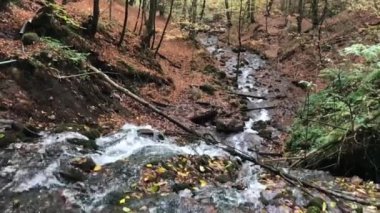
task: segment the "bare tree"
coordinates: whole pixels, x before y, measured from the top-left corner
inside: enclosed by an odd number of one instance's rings
[[[138,23],[140,16],[142,4],[142,0],[139,1],[138,12],[135,24],[133,31],[134,32],[136,32],[138,24]]]
[[[155,20],[157,8],[156,9],[157,3],[156,5],[157,0],[150,0],[149,9],[149,17],[145,25],[146,29],[143,36],[141,43],[141,45],[144,49],[148,49],[150,47],[152,38],[153,37],[155,32],[154,33]]]
[[[297,24],[297,29],[298,33],[301,33],[302,31],[302,24],[304,13],[303,15],[304,11],[304,0],[298,0],[298,9]]]
[[[100,12],[99,4],[99,0],[94,0],[93,3],[93,14],[91,24],[89,31],[89,36],[93,38],[94,38],[96,33],[97,33],[97,29],[99,20]]]
[[[127,30],[128,15],[129,11],[129,3],[127,2],[125,2],[125,11],[124,20],[123,27],[120,38],[118,45],[119,46],[121,46],[125,36],[125,34]]]
[[[236,82],[238,85],[238,81],[240,66],[240,59],[242,46],[241,35],[242,16],[243,4],[243,0],[240,0],[240,7],[239,14],[238,31],[238,38],[239,44],[237,56],[236,74]]]
[[[248,13],[247,13],[249,21],[251,24],[255,23],[255,14],[254,16],[255,10],[255,0],[247,0],[247,5]]]
[[[164,29],[163,30],[162,35],[159,42],[154,55],[156,58],[156,56],[158,53],[162,43],[168,26],[171,18],[173,9],[174,1],[175,0],[171,0],[169,12],[165,25]]]
[[[205,10],[206,2],[206,0],[203,0],[202,6],[199,19],[201,21],[203,18]]]

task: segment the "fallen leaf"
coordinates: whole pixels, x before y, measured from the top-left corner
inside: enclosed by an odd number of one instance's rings
[[[199,168],[201,172],[205,172],[205,168],[202,166],[199,167]]]
[[[156,171],[158,174],[162,174],[166,172],[167,170],[163,167],[158,167],[160,168],[156,169]]]
[[[146,164],[147,169],[148,168],[152,168],[154,166],[151,164]]]
[[[94,172],[98,172],[102,169],[101,165],[96,165],[93,170]]]
[[[158,192],[160,188],[160,186],[156,184],[154,184],[146,190],[150,191],[148,192],[154,193]]]
[[[124,198],[120,200],[119,203],[120,204],[125,204],[126,200],[126,198],[125,200]]]
[[[123,207],[122,210],[124,212],[131,212],[132,210],[131,209],[127,207]]]
[[[200,183],[200,187],[204,187],[207,186],[207,182],[205,180],[201,180],[199,181]]]

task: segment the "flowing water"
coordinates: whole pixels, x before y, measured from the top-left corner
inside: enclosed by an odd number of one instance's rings
[[[6,149],[0,150],[0,207],[3,212],[121,212],[121,207],[117,203],[123,193],[133,190],[131,186],[138,181],[142,167],[151,161],[163,160],[180,155],[203,156],[234,158],[224,151],[199,141],[198,143],[182,146],[177,145],[174,138],[160,137],[160,133],[149,126],[138,126],[126,124],[120,131],[97,139],[96,143],[99,147],[96,151],[69,143],[71,139],[88,140],[85,136],[74,132],[66,132],[57,134],[43,133],[43,137],[32,143],[13,143]],[[281,182],[267,191],[268,186],[261,183],[258,176],[263,172],[261,168],[248,162],[243,162],[240,167],[236,178],[224,184],[212,185],[193,191],[187,189],[164,196],[155,195],[142,197],[129,203],[129,208],[143,212],[215,212],[254,212],[264,208],[269,212],[292,212],[291,208],[282,204],[288,200],[292,200],[297,207],[306,205],[305,197],[298,189],[292,188]],[[260,147],[264,141],[251,126],[257,121],[270,121],[270,111],[263,109],[249,112],[249,119],[246,123],[244,132],[227,136],[224,141],[228,144],[247,153],[254,147]],[[254,76],[266,63],[258,55],[248,52],[242,52],[242,60],[238,80],[238,91],[258,95],[266,95],[267,89],[263,88],[255,81]],[[217,36],[206,36],[200,40],[207,50],[218,60],[224,60],[225,65],[222,69],[230,76],[235,77],[237,59],[233,49],[219,42]],[[84,174],[77,174],[67,166],[71,160],[80,157],[91,158],[105,172],[92,172]],[[250,105],[266,105],[264,100],[254,100],[247,98]],[[285,188],[289,193],[291,198],[284,198],[281,194]],[[140,134],[140,130],[151,131],[151,135]],[[68,178],[63,175],[68,169],[72,176]],[[236,184],[244,186],[240,188],[232,186]],[[317,177],[323,173],[317,173]]]

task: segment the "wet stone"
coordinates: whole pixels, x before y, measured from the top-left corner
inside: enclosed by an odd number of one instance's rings
[[[237,119],[232,119],[226,118],[224,119],[217,119],[216,122],[216,127],[217,131],[221,132],[228,133],[240,132],[244,130],[244,122]]]
[[[68,143],[80,146],[83,146],[83,148],[90,149],[92,149],[97,150],[98,148],[98,147],[95,141],[93,140],[88,140],[82,139],[75,138],[71,139],[68,139],[67,141]]]
[[[71,165],[80,169],[85,172],[90,172],[94,169],[96,165],[92,158],[88,157],[85,157],[81,158],[75,159],[70,162]]]

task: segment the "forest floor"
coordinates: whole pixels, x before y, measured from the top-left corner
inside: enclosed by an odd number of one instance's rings
[[[233,85],[233,79],[220,79],[217,73],[210,73],[207,68],[221,65],[205,51],[184,37],[178,26],[170,25],[160,52],[165,58],[158,56],[156,60],[161,70],[154,61],[144,55],[139,48],[139,36],[133,31],[137,15],[137,8],[130,8],[129,12],[128,27],[129,31],[122,47],[116,49],[115,45],[119,36],[124,15],[124,6],[114,3],[113,8],[112,20],[108,20],[108,5],[102,1],[101,12],[100,30],[94,41],[90,43],[92,53],[96,55],[98,61],[118,70],[125,69],[126,65],[136,71],[134,79],[129,79],[129,83],[134,86],[139,95],[154,103],[167,113],[180,119],[186,124],[196,128],[200,126],[190,122],[190,118],[216,108],[220,117],[229,117],[242,119],[238,109],[242,106],[240,98],[230,94],[226,85]],[[129,98],[111,88],[87,80],[79,78],[58,79],[54,76],[48,74],[34,78],[23,69],[9,66],[0,66],[0,117],[27,123],[42,129],[49,129],[60,124],[75,123],[100,128],[103,133],[117,129],[125,123],[146,124],[148,123],[170,135],[179,135],[183,134],[175,126],[159,117]],[[273,14],[268,20],[268,34],[265,30],[265,18],[258,16],[257,23],[243,29],[243,46],[262,54],[270,63],[262,73],[261,79],[265,84],[274,85],[279,84],[267,76],[280,76],[295,83],[279,88],[285,95],[282,105],[286,105],[287,113],[281,108],[276,109],[275,120],[283,126],[288,126],[302,103],[305,92],[296,86],[296,82],[303,80],[313,81],[322,89],[324,84],[318,77],[319,70],[328,64],[339,62],[339,49],[359,39],[370,42],[379,38],[370,31],[371,27],[380,23],[379,18],[364,12],[347,12],[328,20],[323,28],[322,42],[323,46],[323,64],[316,60],[318,53],[310,33],[300,37],[285,26],[283,16]],[[7,11],[0,14],[0,61],[13,58],[26,59],[43,51],[47,44],[41,42],[23,47],[18,33],[24,23],[35,15],[40,7],[35,1],[22,1],[21,7],[13,6]],[[66,6],[67,12],[79,22],[84,21],[92,11],[92,1],[84,0],[70,3]],[[165,24],[165,18],[158,17],[156,29],[159,36]],[[200,89],[204,85],[213,87],[217,92],[211,94]],[[306,31],[311,27],[306,20],[303,27]],[[148,81],[140,76],[151,76]]]

